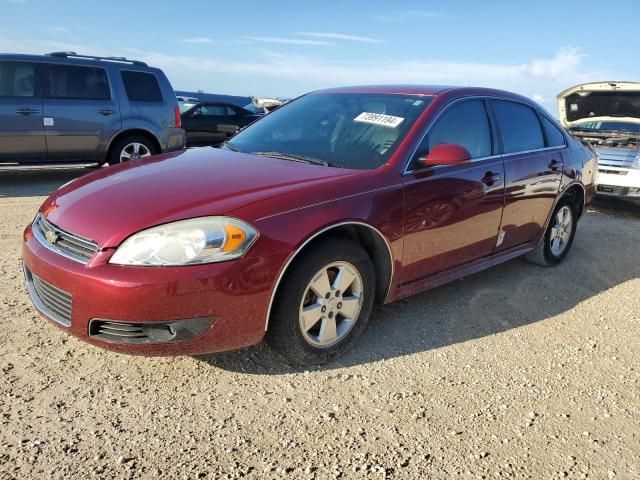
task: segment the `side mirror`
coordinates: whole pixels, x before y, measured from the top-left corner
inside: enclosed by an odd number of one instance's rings
[[[436,145],[427,155],[419,157],[419,163],[424,166],[460,165],[459,164],[467,163],[471,159],[471,155],[467,149],[457,144],[450,144],[444,143]]]

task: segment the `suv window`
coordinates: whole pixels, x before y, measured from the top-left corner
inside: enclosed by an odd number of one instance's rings
[[[483,100],[476,99],[458,102],[446,109],[442,115],[438,118],[421,145],[418,150],[419,156],[429,152],[439,144],[448,143],[457,144],[468,150],[472,159],[490,156],[492,152],[491,132],[487,113]]]
[[[504,153],[513,153],[545,148],[545,143],[538,116],[532,108],[522,104],[508,101],[494,100],[492,104],[501,133]]]
[[[62,65],[48,65],[46,68],[46,89],[45,96],[49,98],[70,99],[84,99],[107,100],[111,98],[109,86],[106,73],[103,68],[93,67]]]
[[[152,74],[143,72],[127,71],[122,71],[121,73],[128,99],[131,101],[156,102],[162,102],[163,100],[162,94],[156,77]]]
[[[35,69],[33,64],[18,62],[0,62],[0,97],[33,97],[35,94]]]
[[[541,114],[540,117],[546,139],[546,147],[556,147],[565,145],[565,138],[563,134],[555,124],[548,119],[548,118]]]

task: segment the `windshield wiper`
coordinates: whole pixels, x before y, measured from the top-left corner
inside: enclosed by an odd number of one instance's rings
[[[328,162],[318,159],[311,157],[300,155],[285,153],[274,151],[267,151],[263,152],[259,151],[257,152],[252,152],[252,154],[282,159],[311,164],[326,166],[330,166]]]
[[[224,141],[220,146],[220,148],[225,147],[232,151],[237,152],[239,152],[239,149],[229,141]]]

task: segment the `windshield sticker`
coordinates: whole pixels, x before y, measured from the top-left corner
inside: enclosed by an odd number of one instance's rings
[[[401,117],[397,117],[389,115],[373,113],[363,112],[354,119],[355,122],[367,123],[382,126],[389,128],[395,128],[399,126],[405,119]]]

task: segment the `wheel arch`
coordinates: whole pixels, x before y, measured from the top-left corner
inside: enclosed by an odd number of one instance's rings
[[[584,211],[586,195],[585,187],[579,182],[575,182],[566,187],[559,199],[569,196],[572,198],[576,207],[578,214],[578,219],[581,217]]]
[[[108,160],[112,152],[112,149],[116,142],[123,138],[130,136],[143,136],[147,138],[152,141],[157,150],[158,153],[161,153],[162,149],[160,142],[157,137],[153,133],[148,130],[140,128],[131,128],[119,132],[111,138],[108,145],[106,150],[105,161],[109,161]]]
[[[282,281],[291,267],[302,252],[328,237],[346,237],[360,245],[369,255],[372,261],[376,275],[376,291],[375,302],[382,303],[388,298],[393,277],[394,269],[394,261],[391,247],[387,239],[378,229],[367,223],[359,221],[346,221],[327,226],[317,231],[305,239],[288,258],[280,272],[271,293],[265,321],[265,331],[267,331],[274,301]]]

